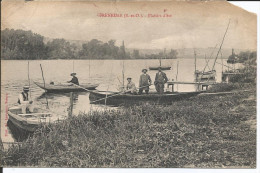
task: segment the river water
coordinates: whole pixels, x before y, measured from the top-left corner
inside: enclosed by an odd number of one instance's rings
[[[40,67],[40,63],[42,65],[44,76],[46,83],[50,83],[52,81],[55,83],[62,83],[71,79],[70,73],[74,71],[77,75],[81,84],[86,83],[94,83],[99,84],[98,90],[118,91],[117,89],[122,81],[123,62],[124,64],[124,74],[125,76],[124,83],[126,83],[126,77],[132,77],[133,82],[138,86],[139,77],[142,69],[159,64],[158,60],[86,60],[34,60],[29,62],[29,72],[31,91],[31,96],[34,102],[37,107],[46,108],[46,97],[43,90],[36,86],[33,82],[34,81],[42,82],[42,76]],[[28,61],[24,60],[2,60],[1,77],[1,135],[3,141],[14,141],[10,129],[6,125],[8,117],[7,116],[7,108],[17,104],[18,95],[20,94],[24,85],[28,85]],[[165,72],[170,80],[176,80],[189,82],[194,81],[194,59],[170,59],[166,60],[162,60],[162,65],[170,65],[173,69]],[[47,94],[47,97],[50,111],[61,118],[66,118],[70,101],[69,94]],[[89,93],[85,92],[74,94],[74,102],[73,113],[76,115],[81,112],[88,112],[91,110],[101,110],[110,108],[104,105],[90,104],[89,97]],[[191,91],[195,91],[195,86],[191,85],[179,85],[174,88],[180,92]],[[217,82],[221,82],[221,71],[226,69],[226,67],[216,63],[215,68],[217,72]],[[203,70],[206,64],[205,59],[197,59],[197,70]],[[148,71],[148,73],[154,82],[156,71]],[[207,70],[213,66],[214,61],[212,58],[208,64]],[[226,66],[226,58],[222,61]],[[151,86],[151,90],[155,90],[154,86]],[[217,61],[221,64],[221,59]]]

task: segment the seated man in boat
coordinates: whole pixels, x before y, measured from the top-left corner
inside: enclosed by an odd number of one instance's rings
[[[147,73],[147,69],[144,69],[142,70],[143,74],[141,74],[139,82],[139,94],[142,94],[143,92],[144,89],[145,91],[145,93],[148,94],[149,90],[149,86],[151,85],[151,81],[152,82],[150,77]]]
[[[156,74],[155,80],[154,82],[156,89],[158,93],[163,94],[164,90],[164,85],[168,80],[168,79],[165,73],[163,72],[162,71],[160,66],[158,69],[158,72]]]
[[[26,110],[29,109],[29,112],[32,113],[34,109],[33,104],[32,105],[33,101],[29,100],[28,94],[29,90],[29,86],[25,86],[23,87],[23,91],[20,95],[19,93],[18,103],[21,107],[22,109],[22,113],[25,114],[26,114]]]
[[[77,76],[76,78],[76,73],[71,73],[72,79],[69,81],[67,82],[72,83],[78,85],[79,85],[79,82]]]
[[[130,92],[132,94],[137,94],[137,90],[135,85],[136,84],[131,81],[133,79],[129,77],[127,78],[128,84],[127,82],[126,89],[128,89],[124,92]]]

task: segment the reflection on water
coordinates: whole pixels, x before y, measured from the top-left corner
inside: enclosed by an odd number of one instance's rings
[[[32,136],[32,133],[28,132],[16,127],[9,119],[7,122],[7,125],[11,134],[12,137],[15,141],[20,142],[27,139],[31,134]]]
[[[42,82],[42,77],[40,67],[42,64],[44,76],[46,83],[53,81],[56,83],[68,81],[71,77],[70,74],[73,69],[73,60],[35,60],[30,62],[30,75],[31,97],[34,102],[35,106],[43,109],[47,109],[47,101],[49,106],[48,111],[54,113],[54,117],[63,119],[67,117],[70,104],[70,93],[61,93],[57,94],[53,93],[49,93],[45,94],[43,90],[36,86],[33,82],[34,81]],[[74,68],[80,83],[98,83],[99,85],[97,89],[105,91],[117,91],[118,86],[123,83],[122,76],[122,60],[74,60]],[[1,128],[1,136],[5,136],[5,131],[4,127],[6,122],[5,117],[6,113],[5,106],[10,107],[16,105],[18,96],[22,91],[22,87],[28,84],[28,62],[23,60],[2,60],[2,69],[4,72],[1,81]],[[194,81],[194,59],[167,59],[162,62],[163,65],[171,65],[171,70],[165,72],[170,80],[176,80],[177,77],[179,81]],[[81,92],[77,93],[74,93],[73,104],[73,114],[76,115],[80,113],[87,113],[91,111],[113,108],[108,106],[96,104],[90,104],[89,96],[89,92]],[[149,68],[149,66],[158,65],[158,60],[125,60],[125,72],[124,74],[125,78],[131,77],[138,88],[139,77],[143,68]],[[182,92],[195,91],[197,88],[192,85],[180,85],[175,85],[174,91]],[[217,63],[215,67],[217,74],[217,82],[221,81],[222,66]],[[205,65],[205,59],[197,59],[197,69],[203,70]],[[149,76],[150,74],[153,83],[157,71],[148,71]],[[210,60],[209,67],[213,66],[214,60]],[[155,91],[154,86],[150,86],[150,92]],[[7,96],[8,103],[4,103]],[[178,62],[178,73],[177,70],[177,60]],[[6,136],[7,141],[13,141],[7,138]],[[227,69],[224,66],[223,70]],[[124,82],[126,84],[126,78]]]

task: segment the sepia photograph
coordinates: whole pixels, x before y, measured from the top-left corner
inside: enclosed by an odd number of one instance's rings
[[[1,112],[0,165],[5,168],[178,168],[257,169],[257,95],[257,15],[225,1],[146,1],[108,1],[104,2],[88,1],[49,1],[45,0],[31,1],[11,1],[3,0],[1,4]]]

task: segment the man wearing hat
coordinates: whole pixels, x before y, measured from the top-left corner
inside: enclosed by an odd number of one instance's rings
[[[78,85],[79,85],[79,82],[77,76],[76,78],[76,73],[71,73],[72,79],[69,81],[67,82],[72,83]]]
[[[149,86],[150,86],[152,82],[150,77],[147,73],[147,69],[143,69],[142,72],[144,73],[140,75],[139,84],[139,94],[142,94],[143,90],[145,90],[145,93],[148,94],[149,90]]]
[[[23,91],[19,96],[18,101],[18,105],[19,103],[22,109],[22,113],[25,114],[26,114],[26,109],[29,109],[29,112],[32,113],[34,108],[32,104],[33,102],[34,101],[29,101],[28,93],[29,91],[29,86],[25,86],[23,87]]]
[[[134,82],[132,82],[132,78],[128,77],[127,80],[128,82],[126,86],[127,91],[129,91],[133,94],[137,94],[137,90]]]
[[[158,72],[156,74],[155,80],[154,82],[156,89],[158,93],[163,94],[164,90],[164,85],[168,80],[168,79],[165,73],[163,72],[162,71],[160,66],[158,69]]]

